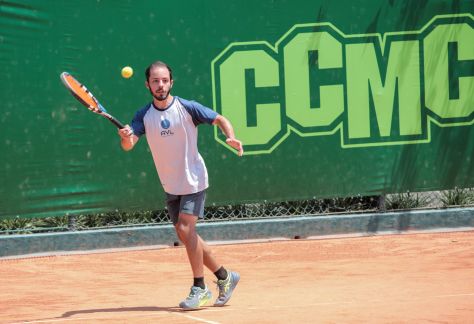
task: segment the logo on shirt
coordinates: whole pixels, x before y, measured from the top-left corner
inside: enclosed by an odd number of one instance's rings
[[[163,129],[160,134],[165,137],[168,136],[174,135],[174,134],[169,128],[171,125],[170,121],[166,119],[163,119],[160,124]]]
[[[164,118],[161,122],[161,124],[162,128],[167,129],[171,126],[169,125],[171,125],[169,120],[165,119]]]

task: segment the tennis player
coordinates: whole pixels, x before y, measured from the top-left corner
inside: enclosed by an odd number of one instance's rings
[[[226,143],[237,151],[240,157],[243,153],[242,142],[235,138],[232,125],[226,118],[212,110],[194,101],[189,101],[170,94],[173,83],[172,70],[166,63],[158,61],[151,64],[146,70],[146,86],[152,95],[153,101],[137,111],[131,123],[119,131],[122,147],[126,152],[133,148],[141,136],[145,134],[160,180],[165,192],[168,211],[180,241],[184,244],[192,270],[194,279],[189,296],[178,305],[184,309],[195,309],[206,304],[213,296],[204,281],[204,265],[216,275],[219,294],[213,306],[222,306],[227,303],[240,279],[240,275],[223,267],[212,254],[210,248],[196,232],[196,224],[199,218],[203,219],[206,191],[208,184],[208,175],[204,161],[198,151],[197,142],[197,126],[201,124],[217,125],[227,137]]]

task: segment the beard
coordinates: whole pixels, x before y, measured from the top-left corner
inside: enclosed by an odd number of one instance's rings
[[[170,90],[169,90],[163,94],[160,95],[156,93],[153,93],[152,90],[149,89],[149,90],[151,94],[156,100],[161,101],[165,101],[168,97],[170,93]]]

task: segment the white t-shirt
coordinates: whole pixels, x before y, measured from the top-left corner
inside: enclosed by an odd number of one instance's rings
[[[212,124],[218,114],[214,111],[194,101],[190,101],[174,96],[172,103],[166,109],[160,110],[151,103],[137,111],[131,123],[134,134],[138,136],[145,134],[147,139],[160,180],[165,192],[176,195],[183,195],[195,193],[208,188],[208,175],[204,161],[198,151],[197,142],[197,126],[202,123]]]

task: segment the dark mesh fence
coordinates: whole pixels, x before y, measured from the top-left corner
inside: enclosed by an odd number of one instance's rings
[[[384,212],[408,210],[474,206],[474,188],[456,188],[452,190],[414,193],[410,192],[380,196],[360,196],[343,198],[321,199],[275,202],[264,201],[259,203],[252,203],[235,205],[209,206],[205,207],[205,217],[204,222],[211,222],[304,216],[321,216],[354,213],[365,213]],[[92,229],[125,227],[130,226],[147,226],[171,223],[166,209],[162,210],[127,212],[117,210],[112,212],[86,215],[50,217],[41,219],[14,218],[0,221],[0,234],[11,234],[62,231],[74,231]]]

